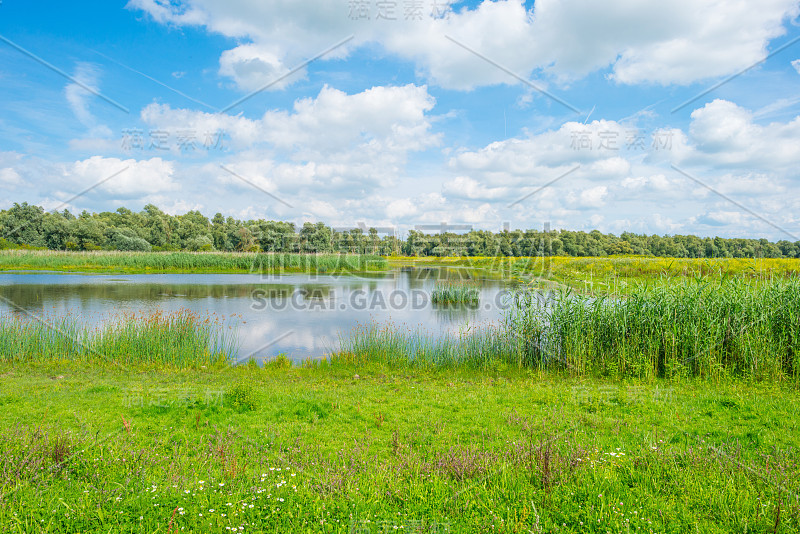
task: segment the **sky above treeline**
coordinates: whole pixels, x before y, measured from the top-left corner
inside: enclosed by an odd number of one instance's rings
[[[51,209],[106,211],[154,204],[172,214],[192,210],[250,218],[401,229],[450,225],[453,229],[554,228],[603,231],[800,240],[800,1],[786,0],[747,2],[700,0],[587,2],[583,0],[492,1],[396,0],[131,0],[127,2],[1,2],[0,15],[0,210],[23,200]]]

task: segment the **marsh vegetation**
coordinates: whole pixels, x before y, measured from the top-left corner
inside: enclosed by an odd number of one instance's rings
[[[391,323],[368,323],[342,333],[342,347],[326,358],[295,361],[280,356],[263,364],[232,365],[233,334],[214,318],[186,312],[129,315],[101,328],[69,319],[38,321],[29,316],[0,321],[0,529],[7,532],[264,532],[376,532],[421,529],[442,532],[793,532],[800,529],[800,433],[795,416],[800,368],[800,283],[788,264],[767,276],[729,264],[724,271],[651,276],[653,265],[639,267],[641,274],[627,277],[624,292],[579,292],[564,284],[543,289],[533,282],[513,290],[504,320],[439,337]],[[503,272],[504,262],[479,272]],[[638,269],[625,262],[617,272]]]

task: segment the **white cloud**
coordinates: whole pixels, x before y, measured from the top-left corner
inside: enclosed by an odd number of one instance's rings
[[[568,202],[578,208],[602,208],[605,204],[604,198],[608,195],[608,186],[596,186],[581,191],[576,195],[570,194],[568,197]]]
[[[233,79],[243,90],[252,89],[353,34],[353,40],[327,55],[325,59],[346,57],[355,48],[376,44],[400,57],[414,61],[420,74],[442,87],[460,89],[503,83],[517,84],[517,80],[449,40],[446,35],[526,78],[538,69],[561,80],[579,78],[595,70],[611,68],[611,77],[621,83],[686,84],[701,80],[735,73],[765,58],[769,41],[785,33],[784,22],[798,14],[798,0],[763,0],[759,2],[725,2],[718,0],[679,0],[658,3],[617,0],[591,4],[581,0],[538,0],[529,11],[522,0],[484,0],[472,9],[461,6],[446,17],[432,18],[426,12],[422,20],[406,20],[398,2],[396,21],[376,20],[374,11],[370,20],[353,20],[348,1],[297,2],[293,0],[130,0],[127,7],[147,12],[161,24],[201,26],[242,43],[220,57],[220,73]]]
[[[180,2],[170,2],[166,0],[131,0],[127,5],[127,7],[140,9],[149,13],[157,22],[174,24],[179,25],[201,25],[207,22],[206,16],[201,10],[191,6],[190,4],[180,4]]]
[[[463,176],[458,176],[452,180],[448,181],[443,184],[443,191],[448,197],[472,199],[496,199],[505,198],[510,194],[510,189],[505,187],[488,188],[471,178]]]
[[[692,112],[692,121],[689,129],[691,142],[695,145],[681,155],[680,159],[691,163],[747,169],[767,169],[778,170],[795,169],[800,162],[800,153],[797,149],[800,144],[800,115],[787,123],[775,122],[765,125],[755,123],[752,112],[731,102],[717,99]]]
[[[204,205],[200,203],[188,201],[180,199],[165,199],[158,202],[158,207],[167,214],[174,215],[181,215],[186,213],[189,211],[203,211]]]
[[[489,221],[498,219],[496,210],[488,203],[484,203],[474,207],[469,207],[459,210],[447,218],[454,223],[458,223],[462,222],[476,225],[485,226]]]
[[[246,44],[223,52],[219,61],[220,65],[219,74],[232,78],[239,87],[248,91],[253,91],[264,88],[271,90],[281,90],[305,75],[305,68],[289,75],[290,69],[282,61],[280,56],[263,46],[252,44]]]
[[[537,0],[532,28],[536,32],[538,49],[550,71],[559,76],[580,77],[596,69],[611,66],[613,79],[626,84],[647,82],[684,84],[737,72],[754,64],[766,56],[766,44],[772,39],[784,34],[783,21],[798,14],[798,3],[794,0],[768,0],[761,2],[724,2],[717,0],[679,0],[658,3],[621,0],[598,3],[588,3],[577,0]]]
[[[303,207],[312,217],[310,218],[315,220],[330,221],[336,220],[340,217],[340,213],[330,202],[319,200],[312,200],[306,203]]]
[[[172,162],[156,158],[145,160],[106,158],[99,156],[94,156],[85,160],[77,161],[65,169],[65,174],[68,179],[79,184],[84,187],[96,186],[97,190],[118,198],[134,198],[178,189],[178,184],[173,181],[174,166]]]
[[[386,208],[386,214],[389,219],[394,220],[403,219],[410,216],[415,215],[418,213],[417,205],[410,199],[399,199],[390,202]]]
[[[87,87],[96,93],[99,90],[97,86],[99,73],[97,67],[89,63],[82,62],[77,64],[73,77],[78,83],[73,82],[68,84],[65,88],[65,95],[70,107],[78,120],[85,126],[92,127],[96,124],[96,120],[89,109],[89,100],[95,95],[84,87]]]
[[[621,187],[635,191],[639,190],[648,189],[655,192],[664,193],[674,189],[675,185],[672,180],[668,179],[664,174],[654,174],[656,175],[647,176],[627,177],[621,181]]]
[[[748,223],[749,216],[740,211],[724,210],[712,211],[702,214],[698,219],[698,221],[711,226],[722,226],[733,225],[742,226]]]
[[[614,156],[593,162],[588,167],[587,172],[598,178],[606,178],[623,177],[627,176],[631,169],[631,163],[624,157]]]
[[[375,87],[353,95],[325,86],[315,98],[306,98],[296,101],[291,111],[268,111],[259,119],[171,108],[165,105],[151,104],[142,111],[142,120],[153,127],[172,131],[187,130],[197,132],[224,131],[237,155],[228,167],[233,171],[269,190],[295,190],[312,186],[315,191],[345,189],[364,192],[394,183],[403,172],[409,153],[423,151],[440,143],[440,135],[432,132],[432,124],[428,114],[436,103],[424,86],[407,85],[400,87]],[[228,183],[236,179],[218,172]]]
[[[800,75],[800,59],[799,59],[791,61],[791,64]]]
[[[510,199],[504,193],[508,190],[515,191],[521,200],[506,212],[515,220],[531,221],[519,226],[538,226],[533,217],[578,229],[594,221],[603,231],[619,230],[620,221],[629,221],[640,230],[737,235],[775,235],[774,228],[670,167],[673,162],[699,181],[777,224],[792,225],[791,213],[796,213],[797,181],[800,175],[800,116],[785,122],[757,123],[751,111],[730,102],[718,99],[694,111],[687,131],[675,128],[656,129],[665,141],[656,148],[648,142],[644,150],[626,148],[625,137],[631,127],[600,119],[587,124],[568,122],[552,130],[489,144],[482,148],[456,151],[448,162],[453,177],[446,181],[442,190],[453,212],[460,201],[488,201],[502,213],[501,199]],[[602,133],[608,140],[610,132],[618,136],[618,150],[600,148],[597,143]],[[555,180],[579,165],[579,170]]]
[[[111,136],[111,131],[107,126],[100,124],[90,109],[90,104],[99,92],[98,88],[100,72],[97,66],[84,62],[78,62],[72,77],[75,81],[66,85],[64,90],[67,102],[78,121],[86,127],[90,138]]]
[[[13,186],[20,185],[22,181],[20,176],[16,170],[12,168],[2,168],[0,171],[0,183],[1,183],[8,187]]]

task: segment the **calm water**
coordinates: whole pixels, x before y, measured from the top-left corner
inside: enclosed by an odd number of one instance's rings
[[[238,359],[252,358],[263,361],[282,353],[293,359],[320,358],[338,348],[340,335],[346,336],[357,324],[390,322],[396,325],[439,335],[472,326],[496,323],[502,318],[508,286],[501,281],[477,278],[463,270],[425,267],[400,269],[384,273],[354,276],[291,274],[282,275],[230,274],[89,275],[54,273],[0,273],[0,314],[34,315],[44,317],[70,315],[91,325],[112,320],[121,313],[173,312],[186,309],[199,314],[214,314],[235,331],[238,339]],[[435,305],[430,302],[430,293],[438,280],[470,279],[479,285],[481,293],[480,305]]]

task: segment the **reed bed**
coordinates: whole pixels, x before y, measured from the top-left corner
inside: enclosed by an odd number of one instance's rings
[[[521,367],[531,367],[533,362],[518,360],[526,354],[515,346],[516,340],[508,337],[506,329],[497,328],[486,328],[478,330],[470,330],[438,337],[422,330],[400,329],[391,324],[370,324],[357,326],[349,336],[340,340],[341,351],[332,356],[333,363],[352,364],[374,362],[401,367],[407,366],[427,368],[442,367],[463,367],[475,369],[496,368],[500,365],[511,364]]]
[[[463,366],[482,369],[505,365],[559,371],[578,376],[655,378],[660,377],[738,378],[797,382],[800,377],[800,279],[765,280],[757,284],[740,280],[661,282],[638,285],[626,298],[593,297],[562,291],[545,294],[530,290],[519,291],[501,326],[474,330],[437,339],[420,331],[403,331],[391,326],[364,326],[357,328],[349,338],[342,340],[340,358],[354,360],[376,360],[396,365]]]
[[[480,289],[474,285],[461,283],[450,283],[437,283],[431,294],[431,302],[435,304],[455,304],[459,303],[476,304],[480,301]]]
[[[507,318],[507,328],[523,340],[524,350],[536,355],[542,364],[563,366],[576,374],[643,378],[687,376],[716,378],[731,377],[797,381],[800,373],[800,281],[796,278],[748,283],[738,279],[716,282],[665,282],[639,285],[624,299],[595,298],[564,292],[553,293],[546,299],[531,300],[531,295],[518,294],[518,304]]]
[[[0,252],[0,269],[6,270],[15,269],[87,270],[141,272],[272,272],[279,271],[302,272],[338,272],[380,270],[388,266],[387,260],[379,256],[342,254],[241,253],[197,252],[71,252],[7,250]]]
[[[225,335],[221,321],[211,316],[204,318],[185,311],[172,314],[155,313],[147,316],[124,315],[111,323],[97,327],[86,326],[69,317],[58,317],[41,320],[13,317],[0,319],[0,361],[9,362],[54,361],[73,361],[99,363],[140,364],[188,368],[226,363],[235,354],[235,337]]]

